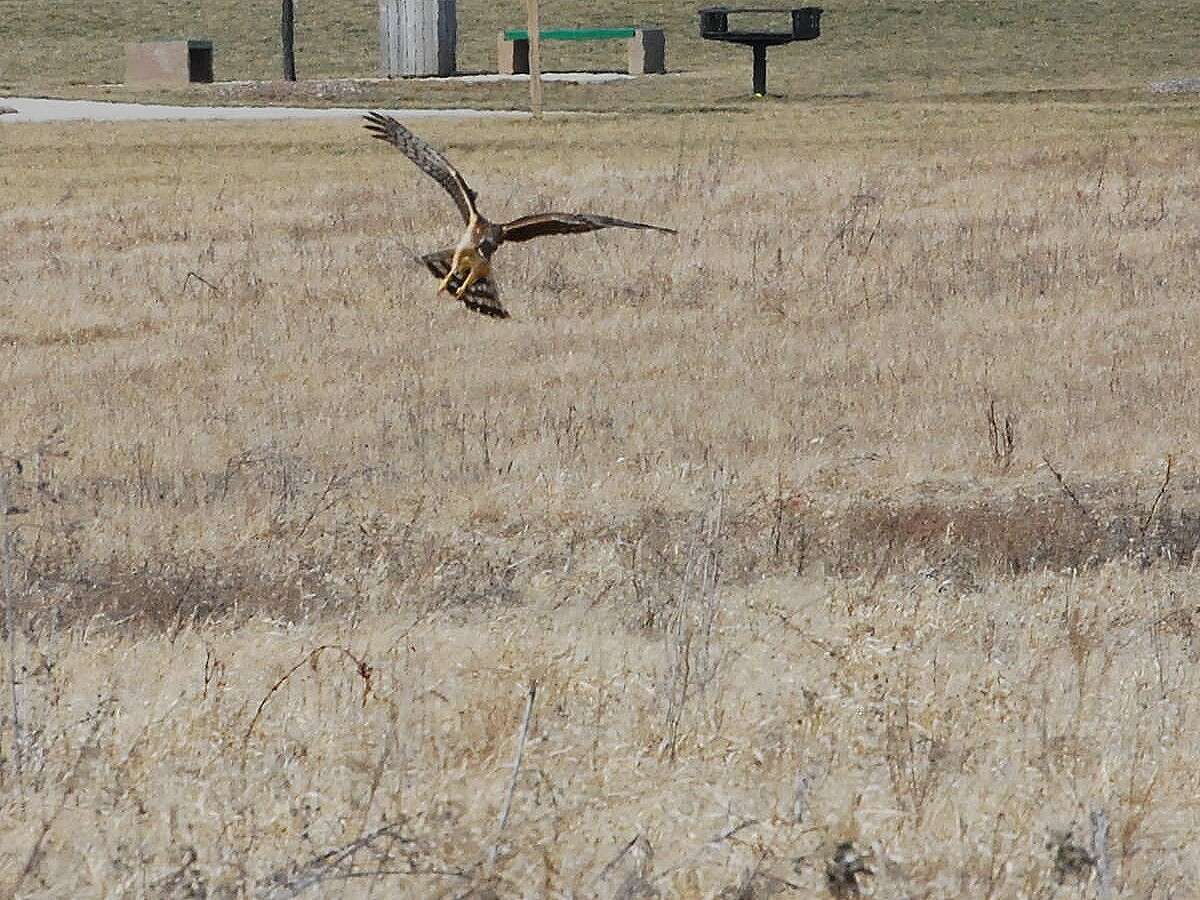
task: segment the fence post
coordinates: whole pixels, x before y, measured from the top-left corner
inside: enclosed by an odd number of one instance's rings
[[[531,109],[532,114],[535,119],[540,119],[542,115],[543,97],[541,74],[540,43],[540,27],[539,0],[526,0],[528,21],[527,28],[529,40],[529,66]]]
[[[295,57],[294,23],[295,25],[294,0],[282,0],[281,21],[281,36],[283,63],[283,76],[286,81],[293,82],[297,80]]]

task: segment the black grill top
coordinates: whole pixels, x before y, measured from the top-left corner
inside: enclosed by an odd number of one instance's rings
[[[753,50],[753,89],[756,96],[766,96],[766,60],[768,47],[799,41],[813,40],[820,36],[820,20],[823,10],[816,7],[788,8],[739,8],[720,6],[699,9],[701,38],[750,46]],[[791,27],[788,31],[743,30],[730,30],[728,17],[735,14],[790,14]]]
[[[789,8],[770,8],[752,7],[744,8],[718,6],[699,9],[701,38],[707,39],[749,44],[777,45],[797,41],[814,39],[820,37],[820,19],[823,9],[815,7]],[[791,21],[791,29],[786,31],[752,30],[730,30],[728,19],[729,15],[789,14]]]
[[[812,7],[800,8],[799,9],[776,7],[770,8],[737,8],[722,6],[700,8],[699,13],[748,13],[752,14],[773,13],[789,13],[816,9]]]

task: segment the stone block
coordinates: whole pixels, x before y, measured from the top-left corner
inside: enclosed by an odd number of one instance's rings
[[[497,39],[498,72],[505,75],[520,74],[530,74],[530,45],[527,39],[508,40],[505,36],[504,32],[500,32]]]
[[[628,74],[633,75],[662,74],[666,72],[665,61],[665,35],[663,29],[648,29],[638,28],[633,38],[628,40]]]
[[[145,84],[182,85],[193,83],[211,83],[213,79],[213,46],[210,41],[192,40],[174,40],[132,43],[126,44],[126,84]]]

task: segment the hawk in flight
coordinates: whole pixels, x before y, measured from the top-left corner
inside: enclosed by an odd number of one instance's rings
[[[466,225],[465,232],[456,246],[424,255],[419,258],[440,281],[438,293],[449,291],[471,310],[497,318],[507,318],[509,314],[501,303],[491,272],[491,259],[499,247],[506,242],[522,242],[546,235],[583,233],[611,227],[651,230],[674,234],[673,229],[593,214],[552,212],[529,215],[501,224],[491,222],[480,213],[476,204],[476,193],[444,156],[393,118],[376,113],[368,113],[366,129],[375,137],[393,145],[448,192],[460,211]]]

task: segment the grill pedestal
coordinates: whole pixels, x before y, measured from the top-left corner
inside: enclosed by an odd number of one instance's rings
[[[820,19],[823,9],[815,7],[785,9],[710,7],[699,10],[701,38],[750,46],[753,51],[753,90],[755,95],[761,97],[766,95],[767,86],[767,48],[797,41],[813,40],[820,36]],[[791,28],[787,31],[743,30],[729,29],[729,17],[777,15],[790,12]]]

